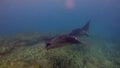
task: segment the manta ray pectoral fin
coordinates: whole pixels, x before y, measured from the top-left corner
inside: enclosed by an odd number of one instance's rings
[[[80,36],[86,35],[87,37],[88,35],[88,33],[91,20],[88,20],[85,25],[81,28],[78,28],[71,31],[73,32],[69,33],[69,35],[73,36],[77,36],[75,37]]]
[[[89,28],[91,20],[88,20],[86,23],[81,29],[87,31],[89,30]]]

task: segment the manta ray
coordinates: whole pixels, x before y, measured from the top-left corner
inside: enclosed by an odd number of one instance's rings
[[[62,47],[68,44],[80,44],[81,42],[76,38],[78,37],[68,35],[66,34],[62,35],[60,35],[55,37],[51,39],[46,42],[46,47],[45,47],[47,50],[50,49]]]
[[[88,31],[89,31],[90,21],[89,19],[84,26],[82,28],[78,28],[71,31],[73,32],[69,33],[69,35],[78,37],[79,36],[89,36]]]
[[[77,37],[80,36],[85,36],[83,35],[88,36],[88,32],[89,28],[90,20],[81,28],[79,28],[72,30],[72,32],[71,33],[57,36],[50,39],[46,42],[46,47],[45,47],[48,51],[50,49],[62,47],[67,45],[68,44],[82,44],[86,45],[86,43],[84,43],[78,40]]]

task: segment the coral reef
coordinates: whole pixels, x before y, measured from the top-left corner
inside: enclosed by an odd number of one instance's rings
[[[101,40],[98,39],[93,37],[88,37],[87,39],[81,38],[79,39],[86,42],[87,42],[88,45],[77,45],[65,46],[65,47],[48,50],[45,49],[45,45],[43,41],[42,41],[45,37],[49,37],[51,35],[52,37],[52,35],[48,33],[44,34],[40,33],[21,33],[23,34],[18,34],[11,36],[13,35],[7,36],[0,36],[0,68],[120,68],[120,51],[118,50],[113,46],[117,45],[115,44]],[[22,42],[17,42],[19,41],[15,40],[16,38],[19,39],[33,41],[34,41],[39,37],[41,40],[39,43],[34,44],[30,46],[27,45]]]

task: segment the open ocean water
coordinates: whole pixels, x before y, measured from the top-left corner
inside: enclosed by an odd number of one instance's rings
[[[0,68],[120,68],[120,0],[0,0]],[[74,30],[74,29],[81,28],[88,22],[90,22],[88,30],[88,36],[84,37],[85,36],[77,36],[77,38],[80,42],[84,42],[86,44],[73,45],[75,44],[69,44],[68,46],[64,45],[64,47],[59,47],[48,50],[44,47],[46,47],[46,40],[48,40],[48,38],[55,37],[63,34],[67,34]],[[53,41],[53,45],[55,41]],[[56,44],[60,44],[62,43],[58,43]]]

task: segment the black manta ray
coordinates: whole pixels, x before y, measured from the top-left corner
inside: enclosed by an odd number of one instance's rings
[[[75,37],[80,36],[89,36],[88,33],[89,28],[90,24],[90,20],[88,21],[87,22],[82,28],[79,28],[72,30],[72,32],[68,34],[72,36],[77,36]]]
[[[46,42],[46,47],[45,47],[47,50],[50,49],[62,47],[67,45],[68,44],[82,44],[86,45],[86,43],[84,43],[78,40],[77,37],[80,36],[85,36],[83,35],[88,36],[88,32],[90,23],[90,19],[82,28],[78,28],[74,30],[70,33],[69,34],[61,35],[54,37],[50,39]]]
[[[47,50],[50,49],[61,47],[66,46],[68,44],[80,44],[81,42],[76,38],[78,37],[68,35],[66,34],[62,35],[60,35],[55,37],[51,39],[46,42],[46,47],[45,47]]]

